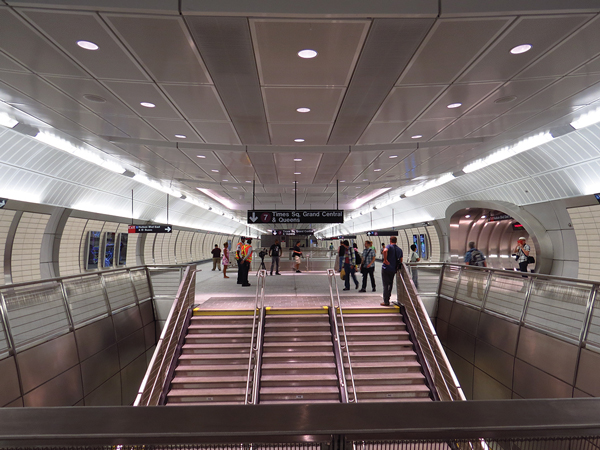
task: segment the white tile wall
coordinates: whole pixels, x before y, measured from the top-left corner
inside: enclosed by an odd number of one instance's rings
[[[159,264],[159,261],[155,259],[153,250],[155,238],[160,235],[146,234],[145,237],[144,249],[143,253],[144,257],[144,264],[148,265],[155,264]]]
[[[41,279],[40,268],[40,257],[42,238],[50,215],[24,212],[19,222],[14,239],[11,262],[13,283],[35,281]]]
[[[4,254],[7,236],[12,222],[14,217],[15,213],[14,211],[4,210],[0,210],[0,284],[4,284]]]
[[[81,246],[86,244],[84,240],[82,243],[82,236],[88,219],[73,218],[69,218],[66,223],[60,240],[59,259],[59,276],[67,276],[82,273],[80,261],[81,255]]]
[[[579,253],[579,270],[578,277],[589,280],[600,281],[600,205],[595,205],[568,209],[572,224],[575,231]]]

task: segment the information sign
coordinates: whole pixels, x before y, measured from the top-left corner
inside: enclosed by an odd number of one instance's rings
[[[248,223],[253,224],[300,223],[344,223],[344,210],[249,210],[247,217]]]
[[[499,214],[497,215],[493,215],[489,217],[488,221],[491,222],[499,221],[504,220],[509,220],[513,218],[509,215],[505,214]]]
[[[128,233],[171,233],[173,228],[169,225],[128,225]]]
[[[367,236],[398,236],[398,231],[367,231]]]
[[[272,230],[272,235],[277,236],[309,236],[314,234],[314,230],[296,230],[291,229],[287,230]]]

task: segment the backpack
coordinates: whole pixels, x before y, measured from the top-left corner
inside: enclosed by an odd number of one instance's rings
[[[356,265],[359,266],[360,266],[362,262],[362,258],[359,252],[355,249],[355,255]]]
[[[471,251],[470,264],[471,265],[475,266],[484,267],[484,263],[485,259],[483,255],[479,250],[475,249]]]

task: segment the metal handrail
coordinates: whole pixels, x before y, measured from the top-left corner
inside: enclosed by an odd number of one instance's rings
[[[266,270],[260,269],[257,274],[258,279],[256,293],[254,308],[252,330],[252,335],[248,363],[247,381],[244,402],[244,404],[256,404],[258,397],[258,378],[259,368],[257,367],[260,354],[262,350],[262,326],[264,314],[264,300],[265,290]],[[253,380],[252,389],[252,396],[250,390],[250,383],[251,379]],[[254,371],[252,371],[253,365],[254,361]]]
[[[466,400],[457,378],[448,360],[431,321],[419,296],[405,264],[403,263],[401,269],[397,275],[398,302],[404,306],[422,351],[428,371],[433,380],[434,386],[440,399],[445,401]]]
[[[353,401],[347,400],[358,404],[355,382],[352,365],[343,315],[343,311],[340,298],[338,285],[335,281],[335,272],[332,268],[327,270],[330,293],[330,300],[335,328],[335,334],[334,338],[336,342],[341,359],[342,386],[346,397],[348,399],[347,383],[343,361],[344,354],[342,349],[345,349],[348,362],[351,384],[353,392]],[[337,318],[337,310],[339,308],[340,319],[342,326],[342,334],[344,338],[344,345],[342,346],[340,339],[339,328]],[[337,309],[334,302],[333,286],[335,286],[337,301],[338,305]]]
[[[186,269],[185,273],[170,311],[150,363],[140,387],[134,406],[153,406],[158,405],[162,392],[166,388],[165,383],[167,379],[168,372],[185,324],[185,316],[189,308],[193,305],[195,298],[195,275],[200,270],[195,270],[195,266],[189,265]]]

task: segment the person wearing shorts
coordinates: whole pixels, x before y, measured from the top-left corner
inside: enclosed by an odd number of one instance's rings
[[[301,258],[302,256],[302,252],[300,248],[300,241],[297,241],[294,247],[293,248],[293,253],[294,265],[296,273],[301,273],[300,269],[299,271]]]

